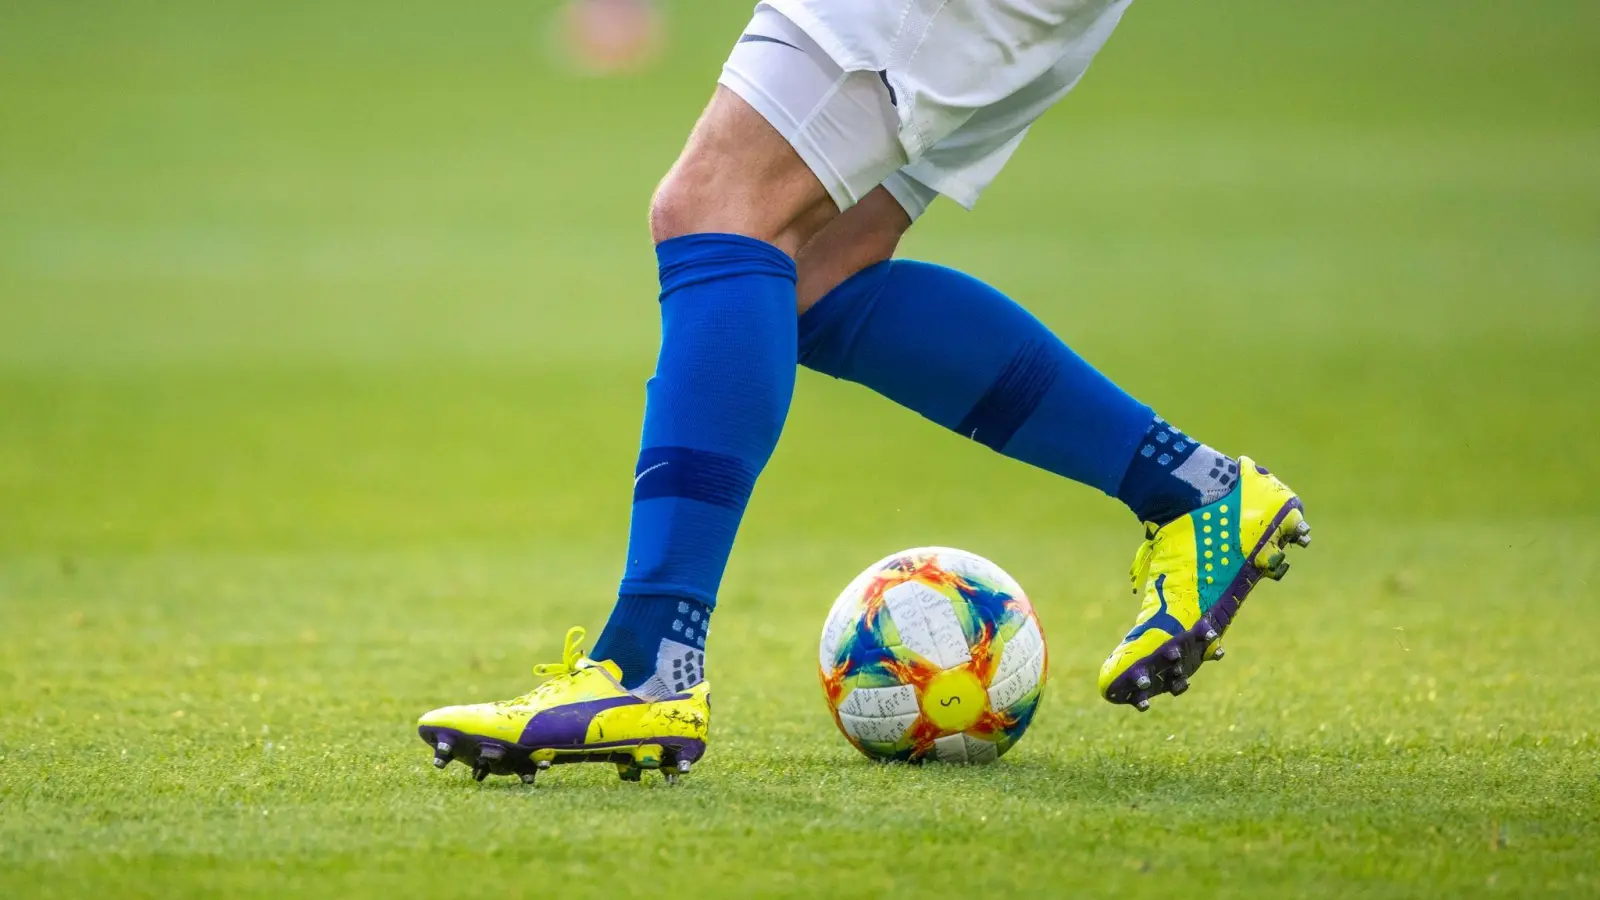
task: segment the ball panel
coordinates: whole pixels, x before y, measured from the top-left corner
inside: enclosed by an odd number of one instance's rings
[[[967,582],[982,586],[991,592],[1019,596],[1023,593],[1020,585],[998,566],[986,559],[966,551],[950,548],[931,548],[936,553],[939,568],[959,576]]]
[[[996,713],[1003,720],[1002,737],[996,744],[997,754],[1002,756],[1023,736],[1037,711],[1042,695],[1042,684],[1002,713]]]
[[[958,666],[970,660],[967,640],[950,599],[932,588],[919,582],[905,582],[891,588],[884,593],[887,617],[892,620],[902,645],[943,670]]]
[[[892,753],[897,745],[916,722],[918,714],[887,718],[851,716],[840,711],[839,722],[847,736],[864,745],[879,745],[875,747],[862,747],[864,752],[875,750],[880,754]]]
[[[967,760],[972,763],[977,764],[992,762],[997,759],[1001,751],[995,743],[963,734],[961,737],[965,746]]]
[[[941,762],[956,763],[965,763],[969,761],[965,735],[953,734],[935,739],[933,749],[928,753],[926,758],[936,759]]]
[[[854,607],[849,596],[842,595],[835,604],[824,624],[819,649],[819,664],[825,669],[833,668],[839,660],[841,647],[847,636],[853,632],[860,611]]]
[[[910,685],[899,685],[894,687],[858,688],[850,691],[839,706],[839,712],[858,718],[895,718],[916,714],[920,711],[915,689]]]
[[[1005,711],[1040,687],[1044,673],[1045,658],[1044,645],[1036,624],[1031,621],[1003,650],[1000,662],[1001,670],[1010,670],[1003,677],[999,675],[990,683],[988,695],[991,708],[996,711]]]
[[[995,642],[999,658],[991,684],[996,685],[1009,681],[1018,673],[1028,667],[1033,659],[1044,653],[1043,637],[1036,620],[1029,618],[1014,633],[1007,638]]]

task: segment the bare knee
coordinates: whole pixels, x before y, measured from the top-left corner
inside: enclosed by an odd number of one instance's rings
[[[739,234],[767,241],[793,255],[838,212],[822,185],[781,135],[741,98],[720,86],[679,158],[658,187],[650,208],[650,228],[656,242],[692,233],[715,232]]]
[[[707,211],[698,207],[705,202],[707,188],[692,184],[689,179],[680,174],[680,166],[675,166],[658,186],[651,201],[649,212],[649,222],[652,240],[657,243],[676,237],[706,230],[698,225],[707,218]]]

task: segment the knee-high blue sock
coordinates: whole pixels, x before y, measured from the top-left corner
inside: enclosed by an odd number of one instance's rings
[[[1168,452],[1141,454],[1162,433],[1160,445],[1171,448],[1181,441],[1192,455],[1197,444],[1185,437],[1164,434],[1167,425],[1078,356],[1031,314],[990,286],[955,270],[920,262],[896,260],[875,264],[846,281],[800,317],[800,362],[814,370],[865,385],[936,422],[997,451],[1123,499],[1143,520],[1164,521],[1196,507],[1197,487],[1172,474],[1184,464]]]
[[[636,468],[628,556],[618,601],[592,655],[617,662],[626,687],[652,692],[679,690],[700,680],[709,618],[742,515],[756,480],[777,443],[792,397],[796,370],[795,265],[790,257],[770,244],[735,234],[695,234],[664,241],[657,246],[661,288],[662,339],[655,376],[649,379],[640,452]]]

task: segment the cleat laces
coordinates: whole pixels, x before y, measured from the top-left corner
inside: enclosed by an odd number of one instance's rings
[[[1155,538],[1160,526],[1146,522],[1145,526],[1146,530],[1146,538],[1137,550],[1132,564],[1129,571],[1133,586],[1133,593],[1138,594],[1147,580],[1154,552]]]
[[[533,669],[534,676],[547,679],[528,692],[510,700],[497,702],[502,706],[519,706],[528,704],[537,696],[553,685],[587,667],[583,664],[588,662],[580,648],[586,636],[586,630],[580,626],[575,626],[568,629],[565,638],[561,662],[536,664]]]

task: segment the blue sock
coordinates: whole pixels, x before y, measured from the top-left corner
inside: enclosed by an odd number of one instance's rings
[[[617,605],[592,654],[597,659],[612,659],[623,669],[623,685],[648,692],[678,689],[672,673],[689,667],[698,681],[707,624],[742,515],[757,478],[776,446],[792,397],[796,370],[795,265],[790,257],[773,246],[751,238],[726,234],[694,234],[664,241],[657,246],[661,288],[662,341],[655,375],[648,383],[641,449],[636,467],[628,556]]]
[[[1149,408],[1128,395],[1078,356],[1031,314],[990,286],[955,270],[916,261],[892,260],[869,267],[837,287],[800,318],[801,362],[811,369],[865,385],[937,423],[1009,456],[1114,495],[1154,416]]]
[[[1173,474],[1183,463],[1170,460],[1150,468],[1163,454],[1140,455],[1155,440],[1153,426],[1169,427],[1072,351],[1031,314],[993,288],[956,270],[914,261],[892,260],[867,268],[839,286],[800,318],[800,361],[809,368],[864,385],[946,427],[1007,455],[1119,497],[1144,520],[1164,521],[1195,506],[1172,510],[1196,499],[1196,487]],[[1183,437],[1191,454],[1197,445]]]

